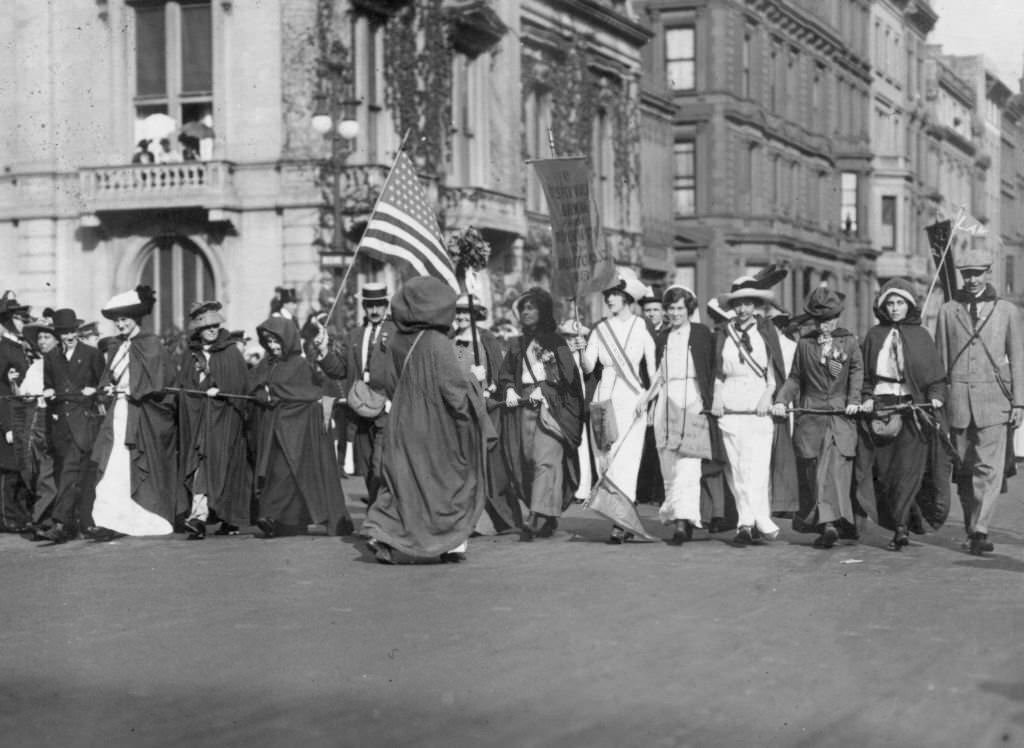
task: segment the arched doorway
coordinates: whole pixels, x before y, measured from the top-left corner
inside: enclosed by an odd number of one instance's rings
[[[156,291],[156,304],[152,314],[144,320],[144,328],[163,336],[184,329],[189,305],[194,301],[215,298],[216,286],[211,264],[197,245],[185,237],[177,235],[166,235],[154,238],[143,250],[139,282],[150,286]]]

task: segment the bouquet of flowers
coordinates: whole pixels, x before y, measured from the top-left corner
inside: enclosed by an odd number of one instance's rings
[[[447,247],[449,255],[456,269],[460,274],[468,270],[478,271],[486,267],[491,251],[489,243],[485,241],[478,230],[471,226],[449,238]]]

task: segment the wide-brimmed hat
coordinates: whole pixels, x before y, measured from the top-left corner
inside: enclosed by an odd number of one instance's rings
[[[74,310],[70,308],[62,308],[56,310],[53,314],[53,328],[56,334],[62,334],[74,332],[78,332],[85,323],[84,320],[78,318]]]
[[[959,254],[956,260],[955,265],[958,270],[985,270],[991,267],[993,260],[992,253],[986,248],[981,247],[968,249]]]
[[[725,295],[723,294],[718,297],[714,297],[709,300],[706,305],[706,309],[710,318],[714,323],[725,322],[730,320],[736,316],[734,311],[730,309],[722,300]]]
[[[297,303],[298,299],[297,294],[295,289],[290,287],[275,287],[275,299],[281,303]]]
[[[371,282],[365,284],[361,287],[359,296],[361,303],[388,303],[389,299],[388,289],[386,284],[378,282]]]
[[[763,302],[771,302],[774,298],[774,292],[769,288],[763,288],[756,277],[748,275],[744,275],[733,281],[729,292],[722,294],[719,298],[719,302],[726,307],[738,300],[745,299],[759,300]]]
[[[645,297],[647,293],[647,287],[636,278],[622,277],[620,274],[611,285],[604,289],[602,293],[606,295],[612,292],[617,292],[626,294],[635,302]]]
[[[98,336],[99,334],[98,322],[94,321],[90,321],[80,326],[76,332],[80,338],[89,337],[94,335]]]
[[[19,303],[14,292],[9,290],[0,297],[0,317],[17,314],[25,314],[29,311],[30,307]]]
[[[222,305],[219,301],[200,301],[192,303],[189,313],[189,331],[194,332],[209,327],[222,325],[226,321],[221,313]]]
[[[475,317],[477,321],[487,320],[487,308],[481,305],[479,298],[475,298],[472,306]],[[456,301],[456,311],[469,311],[470,307],[469,299],[468,295],[464,294],[458,297]]]
[[[112,297],[101,310],[101,314],[108,319],[115,320],[121,317],[137,318],[148,315],[152,311],[156,297],[152,288],[145,285],[139,285],[134,290],[121,293]]]
[[[58,335],[55,331],[53,323],[47,318],[37,318],[29,321],[25,323],[22,329],[22,336],[27,340],[34,343],[39,332],[48,332],[53,335]]]
[[[819,286],[811,291],[804,304],[804,312],[807,317],[820,320],[827,320],[839,316],[844,308],[845,295],[825,286]]]

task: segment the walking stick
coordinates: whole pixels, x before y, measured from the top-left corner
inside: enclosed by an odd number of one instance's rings
[[[190,395],[208,397],[206,391],[185,388],[171,387],[165,387],[164,390],[168,392]],[[235,394],[219,392],[216,397],[221,398],[227,398],[247,400],[251,400],[255,401],[257,398],[247,395]]]

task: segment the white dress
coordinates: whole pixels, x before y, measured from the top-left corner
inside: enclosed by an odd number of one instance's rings
[[[727,458],[726,477],[736,502],[739,526],[755,527],[765,536],[774,537],[780,528],[771,520],[771,464],[774,424],[770,417],[729,411],[753,411],[767,388],[766,379],[758,376],[741,357],[738,349],[731,337],[727,336],[722,349],[722,366],[724,377],[721,387],[721,401],[726,413],[718,421]],[[770,371],[767,350],[762,337],[753,326],[749,331],[752,350],[748,355],[763,369]]]
[[[602,365],[601,377],[593,397],[593,402],[610,401],[618,431],[618,439],[606,450],[600,450],[591,435],[598,475],[603,477],[594,490],[616,492],[635,504],[636,485],[646,428],[646,416],[636,416],[636,408],[645,393],[637,380],[628,373],[625,379],[619,374],[613,359],[615,352],[609,349],[615,345],[611,336],[618,340],[634,372],[638,371],[641,360],[655,361],[655,345],[643,319],[634,315],[624,319],[613,317],[603,320],[590,336],[584,354],[585,368],[592,369],[599,361]],[[599,335],[598,327],[606,326]],[[608,345],[602,342],[602,334]]]
[[[699,410],[701,405],[701,399],[696,377],[696,372],[689,346],[690,325],[686,324],[668,334],[658,375],[661,381],[661,390],[655,406],[653,421],[656,441],[660,445],[665,444],[667,438],[669,401],[677,408],[684,409],[688,407]],[[659,518],[666,524],[678,520],[688,520],[700,528],[701,459],[683,456],[669,447],[659,447],[658,454],[664,485],[665,499],[659,510]]]

